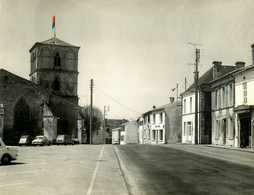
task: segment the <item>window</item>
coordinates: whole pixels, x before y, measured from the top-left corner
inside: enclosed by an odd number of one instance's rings
[[[54,66],[61,66],[61,59],[59,54],[57,53],[54,58]]]
[[[153,122],[155,125],[156,121],[156,117],[154,113],[153,115]]]
[[[232,84],[230,84],[228,88],[229,92],[229,105],[230,107],[233,103],[233,93]]]
[[[152,140],[155,140],[156,136],[156,131],[154,130],[152,130]]]
[[[163,130],[159,130],[159,141],[163,141]]]
[[[225,107],[225,87],[223,87],[222,90],[222,106],[220,107]]]
[[[217,93],[217,109],[220,108],[221,108],[221,90],[218,90]]]
[[[54,82],[53,83],[53,90],[58,91],[60,90],[60,83],[58,79],[59,78],[55,78]]]
[[[186,99],[184,99],[184,115],[186,112]]]
[[[228,121],[229,136],[229,139],[234,139],[234,135],[235,133],[234,130],[235,132],[233,120],[231,117]]]
[[[183,134],[185,137],[186,133],[186,122],[184,122],[184,127],[183,131],[184,129]]]
[[[247,83],[245,83],[247,82],[243,83],[243,104],[247,104]]]
[[[218,119],[216,122],[215,135],[215,139],[218,140],[219,138],[220,125],[220,121]]]
[[[192,113],[192,97],[190,97],[190,113]]]
[[[214,105],[214,109],[217,109],[217,90],[214,91],[214,97],[215,95],[214,100],[215,104]]]
[[[148,121],[147,119],[148,123],[150,123],[150,115],[148,115],[147,117]]]
[[[150,129],[148,129],[148,133],[147,138],[150,139]]]
[[[192,123],[191,122],[187,122],[188,128],[188,135],[191,136],[192,134]]]
[[[160,123],[164,122],[163,121],[163,113],[160,113]]]

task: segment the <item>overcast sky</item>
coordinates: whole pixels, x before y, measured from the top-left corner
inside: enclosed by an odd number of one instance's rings
[[[30,66],[30,55],[29,50],[35,42],[47,40],[53,36],[52,27],[52,16],[56,15],[56,29],[57,37],[71,44],[81,47],[79,51],[79,69],[78,92],[81,106],[90,103],[90,92],[89,87],[90,79],[94,79],[95,86],[94,93],[94,104],[103,110],[103,106],[110,106],[110,110],[107,114],[107,118],[119,118],[134,119],[143,113],[151,109],[153,105],[160,106],[169,103],[169,97],[177,94],[171,90],[179,83],[179,93],[184,92],[184,78],[187,77],[188,86],[193,83],[193,75],[194,67],[188,64],[194,62],[194,49],[188,42],[203,44],[197,47],[201,49],[200,76],[212,66],[212,62],[216,60],[232,66],[236,61],[244,61],[249,66],[252,62],[250,45],[254,43],[254,0],[248,0],[201,0],[107,0],[19,0],[0,0],[0,67],[29,80]]]

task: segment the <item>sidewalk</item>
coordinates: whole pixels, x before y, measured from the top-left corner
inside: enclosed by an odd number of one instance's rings
[[[212,145],[203,145],[207,147],[212,147],[216,148],[225,149],[238,151],[245,152],[254,153],[254,150],[251,148],[238,148],[227,146]]]

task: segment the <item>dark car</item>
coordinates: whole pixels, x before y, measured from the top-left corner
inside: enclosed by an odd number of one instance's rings
[[[70,136],[68,135],[58,135],[56,140],[56,144],[58,145],[63,144],[64,145],[68,145],[69,144],[74,145],[74,143]]]
[[[21,136],[21,137],[18,143],[19,146],[25,145],[29,146],[33,144],[32,143],[33,137],[29,135],[25,135]]]
[[[78,138],[72,138],[73,143],[75,144],[79,144],[79,142]]]

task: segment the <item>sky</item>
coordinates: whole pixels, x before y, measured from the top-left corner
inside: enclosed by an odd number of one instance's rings
[[[199,71],[201,76],[211,67],[213,61],[221,61],[225,65],[233,65],[238,61],[243,61],[248,65],[252,64],[251,46],[254,42],[254,0],[248,0],[125,0],[8,0],[0,0],[0,67],[5,69],[19,76],[29,79],[30,67],[30,55],[29,50],[35,42],[43,41],[53,37],[52,26],[52,17],[56,15],[56,36],[66,42],[80,47],[78,63],[78,88],[79,104],[82,106],[90,104],[90,80],[93,79],[95,84],[93,98],[93,104],[103,110],[105,106],[110,106],[106,118],[127,119],[136,119],[154,106],[158,107],[169,103],[169,98],[177,95],[172,89],[179,85],[178,95],[185,90],[185,77],[187,81],[187,88],[194,82],[194,73],[194,47],[191,43],[196,43],[201,52]]]

